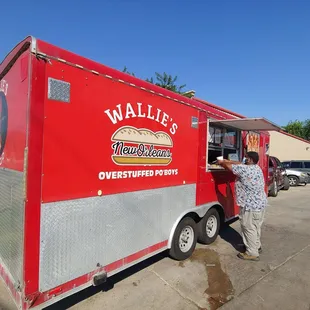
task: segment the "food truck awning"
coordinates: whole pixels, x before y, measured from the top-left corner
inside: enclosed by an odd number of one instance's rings
[[[279,131],[283,130],[280,126],[276,125],[264,118],[244,118],[240,119],[236,119],[218,120],[210,120],[210,125],[219,125],[231,127],[237,129],[244,131]]]

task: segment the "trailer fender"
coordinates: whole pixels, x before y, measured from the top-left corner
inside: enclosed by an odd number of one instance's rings
[[[186,210],[183,212],[181,214],[177,219],[173,225],[169,236],[167,248],[170,249],[174,234],[177,226],[182,219],[188,214],[193,213],[200,217],[198,218],[203,218],[204,216],[208,211],[210,209],[215,206],[216,206],[222,209],[224,215],[224,210],[222,205],[217,201],[215,201],[199,206]]]

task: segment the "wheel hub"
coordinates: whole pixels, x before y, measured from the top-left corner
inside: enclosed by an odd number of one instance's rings
[[[289,178],[289,184],[291,185],[295,185],[296,183],[296,182],[295,178]]]
[[[215,235],[217,229],[217,225],[218,225],[216,217],[213,215],[211,215],[208,219],[206,225],[206,232],[208,237],[211,238]]]
[[[180,250],[184,253],[189,251],[191,248],[193,244],[194,240],[194,231],[192,227],[190,226],[185,226],[181,232],[179,239],[179,246]]]

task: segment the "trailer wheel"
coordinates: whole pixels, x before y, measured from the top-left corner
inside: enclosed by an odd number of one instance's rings
[[[169,254],[171,257],[177,260],[184,260],[190,257],[195,249],[197,241],[197,224],[191,217],[186,217],[181,220],[176,229],[173,238]]]
[[[220,217],[218,212],[215,208],[211,208],[205,215],[198,224],[197,230],[198,232],[198,241],[203,244],[207,245],[213,243],[216,239],[218,235],[220,227]]]

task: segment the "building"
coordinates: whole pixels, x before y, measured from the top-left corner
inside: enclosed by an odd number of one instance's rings
[[[310,160],[310,141],[308,141],[290,134],[283,131],[284,132],[270,132],[270,149],[269,151],[270,155],[277,157],[280,161],[293,160]]]

